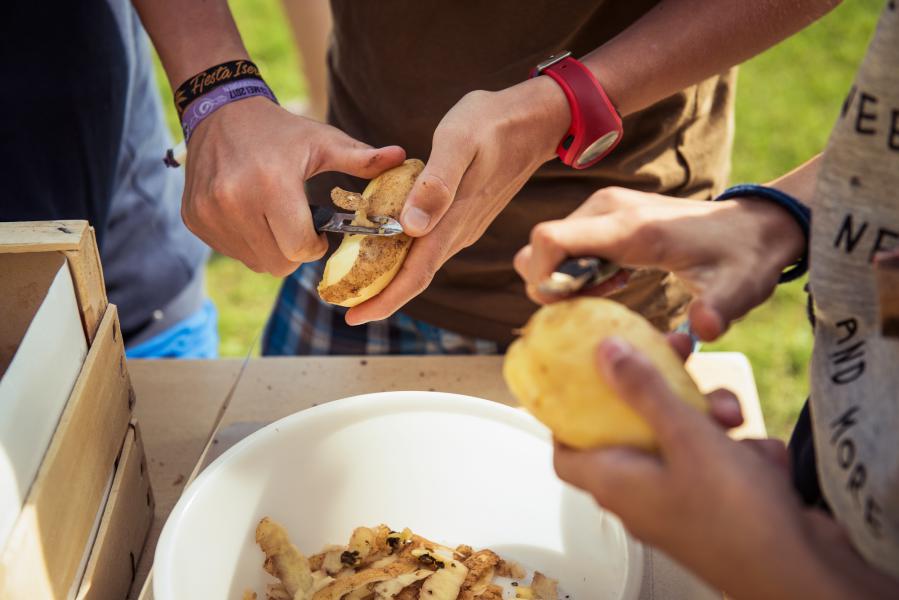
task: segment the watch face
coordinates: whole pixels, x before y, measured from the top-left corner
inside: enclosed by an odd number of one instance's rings
[[[598,139],[584,150],[577,159],[575,165],[577,167],[581,167],[590,163],[609,149],[615,143],[619,136],[618,131],[611,131]]]

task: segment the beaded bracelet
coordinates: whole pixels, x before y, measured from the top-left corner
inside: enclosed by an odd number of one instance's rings
[[[808,245],[810,237],[811,223],[811,210],[795,198],[779,190],[765,186],[750,184],[741,184],[730,187],[717,197],[713,201],[721,201],[739,197],[755,197],[774,202],[789,212],[801,229],[806,239],[806,250],[796,263],[782,273],[779,279],[779,283],[786,283],[802,277],[808,270],[809,265],[808,252]]]

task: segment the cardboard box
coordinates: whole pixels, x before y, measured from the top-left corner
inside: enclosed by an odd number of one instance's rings
[[[152,521],[155,506],[150,484],[143,444],[137,422],[132,421],[119,458],[110,494],[77,596],[77,600],[94,600],[125,599],[131,587]]]
[[[67,599],[79,581],[79,571],[92,536],[131,418],[134,397],[125,363],[124,351],[115,306],[109,305],[98,327],[84,364],[21,513],[0,556],[0,599]]]
[[[81,369],[87,350],[87,341],[83,329],[72,280],[65,256],[57,251],[13,254],[0,254],[0,272],[2,276],[0,299],[0,386],[0,549],[4,546],[8,536],[18,517]]]
[[[94,229],[86,221],[72,220],[53,221],[0,223],[0,254],[11,254],[41,252],[60,252],[66,257],[79,306],[82,323],[88,342],[92,342],[101,321],[105,313],[108,302]]]

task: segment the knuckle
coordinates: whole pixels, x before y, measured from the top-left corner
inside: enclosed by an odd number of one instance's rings
[[[475,140],[475,134],[468,123],[464,123],[456,121],[442,123],[435,131],[433,137],[433,146],[459,146],[464,147],[472,145]]]
[[[304,246],[296,251],[294,255],[287,257],[291,260],[300,263],[314,262],[321,258],[325,253],[316,247],[312,247]]]
[[[695,436],[694,432],[679,419],[665,419],[660,427],[659,433],[665,437],[667,445],[680,451],[689,450],[692,446],[692,442]]]
[[[526,269],[528,253],[523,249],[516,253],[516,254],[513,258],[513,268],[520,274],[524,273]]]
[[[598,190],[591,195],[589,202],[594,205],[601,206],[613,206],[616,202],[616,193],[619,188],[615,187],[605,187]]]
[[[417,294],[425,290],[430,284],[433,278],[433,274],[430,269],[423,272],[418,272],[411,276],[411,284],[416,294]]]
[[[638,216],[636,217],[624,217],[633,222],[640,223],[633,228],[633,239],[634,243],[643,249],[652,264],[649,266],[655,266],[662,263],[667,255],[666,250],[668,246],[668,232],[665,226],[657,221],[643,219]]]
[[[487,100],[491,96],[491,92],[484,90],[472,90],[464,95],[460,102],[466,104],[473,104],[477,105]]]
[[[181,212],[182,219],[187,227],[195,234],[199,234],[204,221],[206,199],[201,197],[195,197],[189,202],[183,202]]]
[[[180,209],[180,213],[182,221],[191,232],[195,234],[197,233],[194,228],[194,216],[193,203],[189,202],[185,199],[182,203]]]
[[[292,273],[296,268],[295,264],[286,260],[280,261],[272,267],[269,271],[270,274],[276,277],[285,277]]]
[[[240,259],[245,265],[249,269],[258,274],[266,273],[266,270],[254,259],[244,257]]]
[[[477,242],[483,234],[483,231],[478,231],[476,235],[467,235],[460,240],[460,244],[459,251],[469,248],[476,244]]]
[[[218,204],[224,207],[231,207],[236,204],[238,199],[240,186],[237,180],[231,177],[218,177],[211,182],[210,187],[210,199],[213,203]],[[209,203],[200,203],[203,204],[211,204]]]
[[[281,177],[277,174],[284,170],[280,168],[266,168],[262,165],[255,165],[250,172],[250,179],[253,183],[254,188],[265,193],[269,193],[276,192],[281,186]]]
[[[531,244],[535,246],[544,247],[553,247],[558,245],[558,238],[555,227],[552,222],[544,222],[537,225],[532,229],[531,238]]]

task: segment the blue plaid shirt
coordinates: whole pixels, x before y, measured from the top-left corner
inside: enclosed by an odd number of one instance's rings
[[[431,354],[497,354],[505,351],[496,342],[464,336],[397,313],[385,320],[352,327],[346,324],[344,317],[347,309],[325,303],[320,299],[316,289],[324,267],[324,261],[303,264],[297,271],[285,278],[263,336],[262,355],[375,355],[398,354],[418,355]]]

